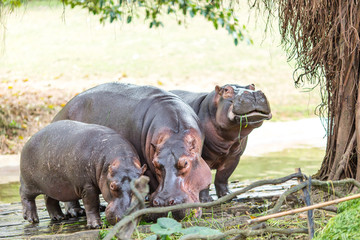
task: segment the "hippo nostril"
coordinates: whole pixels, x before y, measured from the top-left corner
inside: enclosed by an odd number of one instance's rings
[[[155,206],[159,206],[159,202],[155,199],[154,201],[153,199],[153,205]]]
[[[170,199],[169,201],[169,205],[174,205],[175,204],[175,200],[174,199]]]

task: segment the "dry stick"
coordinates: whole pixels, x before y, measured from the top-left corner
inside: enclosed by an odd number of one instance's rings
[[[271,214],[275,213],[279,211],[283,203],[286,199],[287,196],[293,193],[297,192],[302,189],[308,185],[308,181],[301,183],[287,190],[280,196],[275,205],[271,210],[267,211],[267,214]]]
[[[133,194],[131,202],[133,203],[131,207],[129,209],[127,213],[128,214],[144,207],[145,206],[144,201],[145,196],[149,193],[149,178],[146,176],[142,176],[138,179],[134,180],[131,181],[130,185],[131,191],[132,189]],[[120,231],[116,233],[116,238],[120,240],[125,240],[130,239],[132,234],[136,227],[139,220],[139,218],[138,218],[122,226],[121,230]]]
[[[269,180],[262,180],[255,182],[244,188],[229,194],[216,200],[212,202],[202,203],[189,203],[181,204],[165,207],[157,207],[142,209],[132,213],[130,215],[123,217],[123,219],[117,223],[104,239],[105,240],[109,240],[125,225],[133,221],[139,217],[146,214],[150,214],[163,213],[171,211],[180,210],[191,208],[206,207],[211,207],[228,201],[239,195],[248,191],[256,187],[269,184],[279,184],[287,181],[293,178],[301,177],[303,175],[296,173],[291,174],[291,175],[281,178]]]
[[[327,206],[354,199],[360,198],[360,194],[356,194],[351,196],[350,196],[325,202],[317,204],[314,204],[314,205],[296,209],[278,213],[273,214],[249,220],[246,222],[249,224],[256,222],[259,222],[267,220],[273,218],[281,217],[284,216],[301,212],[307,211],[312,209],[316,209],[322,207]]]
[[[234,229],[215,235],[209,235],[189,234],[184,236],[179,239],[182,240],[209,240],[222,239],[230,235],[239,235],[231,239],[242,239],[245,237],[255,236],[260,235],[267,233],[278,233],[288,235],[296,233],[307,233],[307,229],[281,229],[269,227],[269,228],[262,229],[258,230],[246,230]]]
[[[312,239],[314,236],[314,225],[313,214],[313,210],[309,210],[307,213],[307,219],[308,227],[309,239]],[[311,204],[311,202],[309,190],[311,193],[311,176],[308,181],[308,185],[309,189],[308,191],[307,187],[306,187],[302,189],[303,193],[304,199],[306,206],[310,206]],[[301,173],[301,169],[299,168],[295,169],[296,172]],[[303,178],[298,178],[298,180],[301,184],[303,182]]]

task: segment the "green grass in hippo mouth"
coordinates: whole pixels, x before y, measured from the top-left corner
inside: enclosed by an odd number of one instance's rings
[[[242,127],[242,119],[245,118],[246,122],[246,124],[244,128],[246,128],[248,125],[248,119],[246,114],[238,117],[240,118],[239,125],[240,123],[239,128],[238,138],[240,143],[240,139]]]

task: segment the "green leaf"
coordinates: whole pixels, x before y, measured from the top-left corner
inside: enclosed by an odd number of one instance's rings
[[[142,240],[157,240],[157,235],[155,234],[150,236],[149,236]]]
[[[238,38],[234,38],[234,43],[236,47],[238,44]]]
[[[158,235],[170,235],[174,233],[176,231],[173,229],[162,228],[159,224],[153,224],[152,226],[151,224],[150,230]]]
[[[177,229],[182,228],[181,223],[180,223],[175,220],[171,218],[167,218],[163,217],[164,218],[159,218],[158,217],[157,222],[162,228]]]
[[[130,23],[132,20],[132,16],[128,16],[127,19],[127,23]]]
[[[209,227],[205,227],[193,226],[195,227],[185,228],[187,229],[182,229],[181,232],[182,233],[185,235],[193,234],[197,234],[205,236],[211,236],[219,234],[221,234],[221,231],[215,229],[207,228]]]

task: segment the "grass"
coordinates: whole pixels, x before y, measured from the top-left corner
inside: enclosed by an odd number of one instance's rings
[[[0,203],[4,203],[19,202],[20,200],[19,191],[20,183],[18,182],[14,183],[4,184],[0,184]]]
[[[338,206],[338,214],[329,221],[325,228],[316,235],[314,239],[319,240],[331,239],[334,240],[360,239],[360,231],[359,233],[360,226],[360,199],[353,200],[341,203]]]
[[[88,14],[85,10],[65,8],[65,13],[61,4],[50,1],[31,1],[27,6],[5,17],[7,30],[4,45],[4,51],[0,58],[0,85],[3,80],[26,79],[35,84],[42,83],[64,88],[64,91],[70,91],[81,86],[80,90],[91,86],[93,80],[97,83],[116,80],[141,84],[150,84],[168,89],[177,88],[198,91],[211,91],[216,84],[234,83],[245,84],[253,83],[265,92],[272,106],[275,120],[288,120],[314,116],[313,110],[320,100],[317,92],[303,93],[294,87],[292,77],[294,67],[286,61],[286,55],[280,46],[280,37],[275,25],[271,35],[264,40],[264,21],[260,18],[255,24],[255,17],[248,12],[246,5],[242,9],[240,15],[254,41],[254,45],[249,45],[245,42],[240,42],[239,46],[234,46],[232,38],[223,29],[215,30],[212,25],[201,18],[189,19],[187,26],[178,26],[174,17],[164,16],[165,28],[149,29],[148,24],[136,19],[131,25],[120,23],[100,25],[98,17]],[[75,81],[79,83],[74,86],[68,84]]]

